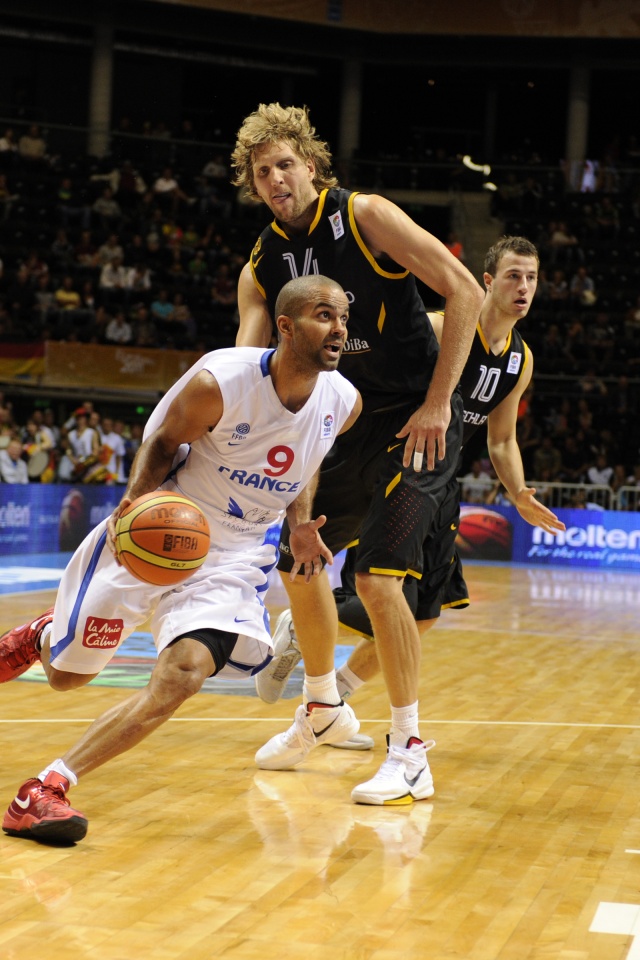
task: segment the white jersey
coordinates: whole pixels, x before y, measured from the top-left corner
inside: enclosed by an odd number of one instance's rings
[[[162,399],[148,421],[145,438],[160,425],[172,400],[196,373],[206,370],[213,374],[221,390],[224,410],[215,429],[183,449],[165,487],[174,487],[199,505],[209,519],[213,539],[222,545],[264,541],[268,528],[281,519],[286,508],[310,481],[352,411],[357,396],[355,388],[336,371],[320,373],[311,396],[298,412],[293,413],[284,407],[277,396],[269,372],[269,361],[274,351],[257,348],[230,348],[212,352],[200,359]]]
[[[172,400],[194,375],[205,368],[215,376],[222,392],[224,412],[215,429],[190,446],[184,446],[164,489],[175,488],[200,504],[210,522],[212,542],[205,563],[181,584],[173,588],[142,585],[125,568],[118,566],[105,544],[107,519],[94,528],[76,551],[62,577],[55,605],[50,659],[58,670],[89,674],[99,673],[131,632],[149,620],[158,653],[179,636],[201,628],[215,628],[239,636],[230,658],[218,675],[225,677],[247,676],[267,664],[272,652],[269,619],[264,603],[269,574],[277,560],[276,546],[265,541],[268,527],[278,519],[311,478],[351,412],[357,397],[356,389],[337,372],[320,373],[312,395],[301,410],[294,414],[280,404],[269,374],[269,359],[273,352],[255,348],[232,348],[207,354],[184,375],[158,404],[147,424],[145,438],[160,425]]]

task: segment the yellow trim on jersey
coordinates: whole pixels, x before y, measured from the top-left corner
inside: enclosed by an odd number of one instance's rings
[[[405,269],[402,273],[393,273],[383,270],[379,265],[365,243],[360,234],[357,226],[353,209],[353,202],[358,193],[356,192],[351,194],[348,200],[348,209],[350,225],[355,239],[362,252],[373,268],[375,272],[388,279],[397,280],[403,279],[409,275],[410,271]]]
[[[485,337],[480,322],[477,326],[477,331],[483,345],[487,354],[491,354],[492,352]],[[506,340],[505,347],[501,352],[500,356],[504,356],[510,347],[511,343],[512,335],[512,331],[510,330]]]
[[[377,324],[378,329],[380,334],[383,328],[386,317],[386,310],[383,302],[381,306],[380,312]]]
[[[368,572],[373,574],[403,577],[410,575],[417,579],[422,579],[422,574],[412,570],[399,570],[379,568],[375,568],[371,567]]]
[[[388,497],[390,494],[400,481],[402,477],[402,473],[398,473],[390,483],[387,487],[385,491],[385,497]]]
[[[524,340],[523,342],[524,349],[525,355],[525,359],[522,368],[522,373],[526,369],[527,365],[532,358],[532,354],[530,349]]]
[[[344,549],[346,550],[359,544],[359,538],[358,538],[348,543]]]
[[[253,262],[250,262],[251,271],[255,285],[265,301],[266,301],[267,297],[266,292],[263,286],[262,286],[257,278]]]
[[[315,217],[310,225],[308,232],[308,235],[310,235],[316,227],[324,209],[328,187],[320,192],[317,210]]]
[[[264,288],[259,281],[256,274],[255,269],[257,265],[264,255],[258,256],[260,252],[262,244],[261,237],[259,237],[251,252],[249,263],[254,283],[265,301],[267,299],[266,292]]]
[[[324,207],[328,188],[325,188],[319,196],[317,211],[308,229],[308,235],[310,235],[316,227],[322,214]],[[270,225],[274,232],[289,242],[291,239],[278,223],[275,219]]]
[[[290,239],[283,229],[279,226],[275,220],[271,224],[273,231],[283,238],[289,241]]]

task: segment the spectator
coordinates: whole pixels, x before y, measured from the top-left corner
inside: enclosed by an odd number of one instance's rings
[[[133,335],[132,327],[127,320],[123,311],[118,310],[106,327],[105,336],[107,343],[122,345],[132,343]]]
[[[151,272],[147,266],[141,262],[137,262],[134,267],[128,268],[126,285],[131,295],[135,300],[143,302],[148,301],[152,285]]]
[[[586,343],[586,337],[583,324],[578,318],[574,317],[570,323],[565,336],[565,343],[564,347],[566,356],[574,372],[578,370],[582,364],[586,361],[588,354]]]
[[[610,322],[608,313],[600,310],[596,315],[594,321],[588,327],[587,345],[590,361],[602,368],[603,365],[610,366],[614,358],[614,353],[616,345],[616,333]]]
[[[18,194],[13,191],[9,185],[6,173],[0,173],[0,216],[3,221],[9,218],[13,204],[20,199]]]
[[[139,303],[134,309],[131,315],[131,319],[133,327],[134,344],[138,347],[153,347],[157,346],[157,330],[152,318],[148,307],[143,303]]]
[[[104,417],[100,434],[102,448],[100,457],[106,468],[109,476],[104,481],[109,484],[121,482],[123,461],[125,453],[125,444],[122,436],[114,431],[113,419],[109,417]]]
[[[13,281],[8,287],[6,302],[11,319],[13,332],[21,339],[35,336],[37,332],[34,328],[34,309],[37,303],[35,293],[31,283],[28,267],[23,264],[20,265]]]
[[[551,481],[557,481],[562,471],[562,456],[560,451],[555,445],[552,437],[548,435],[544,435],[533,455],[532,467],[534,474],[534,479],[542,475],[544,470],[548,471],[548,475]]]
[[[584,307],[588,308],[593,306],[597,299],[594,280],[589,276],[586,266],[580,265],[571,279],[569,287],[569,294],[571,303],[578,307]]]
[[[85,201],[81,191],[75,188],[71,177],[64,176],[56,193],[58,211],[63,228],[67,229],[72,221],[78,221],[83,229],[88,229],[90,225],[90,208]]]
[[[50,248],[51,259],[53,269],[65,272],[72,268],[74,260],[74,248],[69,239],[67,231],[62,227],[57,231]]]
[[[54,292],[55,301],[58,311],[56,320],[55,333],[56,338],[63,339],[75,338],[78,328],[88,327],[93,319],[93,314],[83,304],[82,297],[76,288],[74,279],[70,274],[63,278],[62,285]]]
[[[108,236],[106,241],[98,248],[97,255],[97,263],[101,268],[118,258],[122,263],[124,259],[124,252],[117,234],[113,233]]]
[[[18,145],[16,141],[14,129],[10,128],[5,128],[4,134],[0,139],[0,165],[4,170],[12,168],[15,164],[18,157]]]
[[[104,187],[100,196],[96,199],[91,208],[92,213],[97,220],[101,228],[106,232],[117,230],[121,225],[123,217],[121,207],[114,197],[112,189],[108,186]]]
[[[50,275],[49,273],[40,276],[36,284],[35,291],[35,296],[36,302],[34,306],[34,310],[36,326],[43,338],[48,339],[52,336],[56,320],[57,306]]]
[[[557,311],[565,308],[569,294],[569,289],[564,270],[559,269],[555,269],[548,284],[549,300],[552,307]]]
[[[102,268],[99,281],[100,296],[102,304],[108,307],[113,304],[123,304],[127,298],[128,285],[130,276],[129,272],[123,265],[121,257],[117,256],[111,260],[107,261]]]
[[[74,415],[76,425],[67,432],[65,453],[60,463],[59,476],[61,480],[72,481],[82,480],[92,467],[97,464],[99,456],[100,442],[97,432],[88,425],[88,411],[84,408],[79,408]]]
[[[558,221],[550,231],[549,241],[548,241],[551,264],[553,265],[559,264],[568,265],[575,262],[581,262],[584,258],[584,254],[579,246],[579,242],[576,236],[570,230],[565,221]]]
[[[187,267],[189,278],[195,283],[204,283],[208,278],[208,266],[204,249],[196,250],[194,255],[189,261]]]
[[[81,298],[79,293],[75,288],[74,278],[70,275],[63,276],[62,285],[57,289],[54,295],[56,305],[59,311],[63,311],[76,310],[81,308]]]
[[[592,484],[597,485],[610,486],[614,473],[613,467],[608,464],[606,456],[600,452],[596,457],[594,463],[587,469],[587,480]]]
[[[157,322],[159,330],[168,321],[173,311],[173,306],[168,298],[168,291],[163,288],[158,291],[157,297],[152,301],[150,309],[152,318]]]
[[[540,364],[541,368],[548,372],[558,372],[562,370],[566,358],[564,344],[560,336],[559,326],[555,323],[549,325],[543,336],[540,347],[536,352],[536,360],[540,357]]]
[[[583,397],[599,399],[607,396],[608,391],[604,382],[596,373],[594,367],[589,367],[583,376],[579,378],[578,385]]]
[[[461,498],[463,502],[474,504],[485,502],[486,496],[493,486],[493,481],[490,475],[482,467],[481,460],[473,460],[470,471],[462,477],[462,489]]]
[[[78,243],[75,248],[74,257],[76,265],[83,269],[88,270],[97,268],[98,264],[98,250],[94,241],[93,236],[90,230],[83,230]]]
[[[27,484],[29,480],[27,465],[22,456],[22,444],[20,440],[14,437],[10,439],[6,448],[0,448],[0,478],[4,483],[21,484]]]
[[[26,133],[21,136],[18,142],[18,152],[21,159],[27,163],[35,165],[43,165],[47,159],[47,144],[37,124],[32,124]]]
[[[196,202],[195,198],[191,198],[181,189],[177,180],[174,176],[171,167],[167,166],[153,184],[153,193],[155,198],[165,210],[169,210],[175,215],[178,211],[180,204],[190,205]]]

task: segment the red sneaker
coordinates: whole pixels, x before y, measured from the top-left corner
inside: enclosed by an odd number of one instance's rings
[[[38,779],[31,779],[22,785],[4,816],[2,828],[9,835],[36,839],[45,842],[65,844],[76,842],[84,838],[87,831],[88,821],[80,812],[72,808],[65,794],[69,787],[69,781],[59,773],[53,771],[48,773],[43,783]]]
[[[34,663],[41,660],[40,652],[36,647],[36,643],[44,627],[53,620],[53,607],[36,619],[24,625],[17,627],[0,637],[0,683],[9,681],[21,675]]]

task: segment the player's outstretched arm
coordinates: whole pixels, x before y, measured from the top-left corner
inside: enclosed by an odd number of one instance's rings
[[[535,488],[527,487],[522,459],[516,436],[517,415],[519,402],[531,380],[533,369],[533,360],[529,354],[529,362],[516,387],[488,416],[488,448],[490,459],[499,478],[523,519],[532,525],[541,527],[545,532],[554,533],[565,529],[565,525],[555,514],[539,501],[535,499]]]

